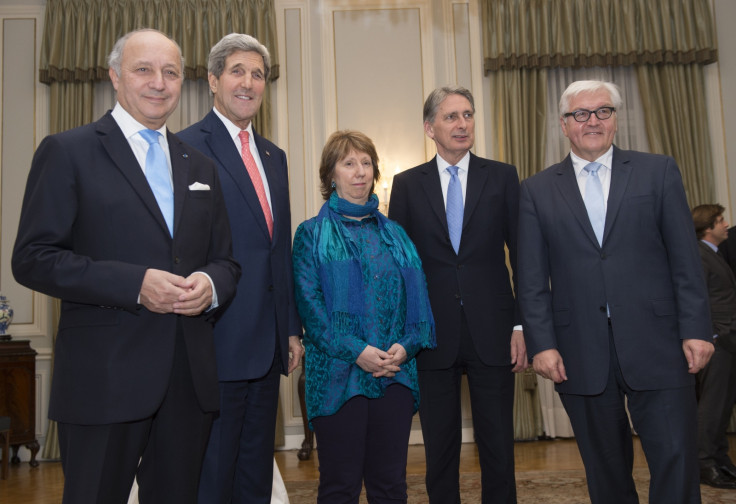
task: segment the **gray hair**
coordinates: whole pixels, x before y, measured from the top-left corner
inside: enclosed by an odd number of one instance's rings
[[[570,112],[568,109],[573,98],[584,93],[594,93],[603,90],[607,91],[611,100],[613,107],[619,110],[623,105],[623,101],[618,86],[610,82],[595,80],[582,80],[571,83],[562,94],[559,104],[559,111],[561,118],[566,113]]]
[[[423,122],[433,123],[438,109],[440,105],[449,95],[456,94],[464,97],[469,101],[474,114],[475,112],[474,100],[471,92],[466,88],[459,86],[443,86],[432,91],[425,101],[423,111]]]
[[[115,71],[116,75],[120,76],[121,72],[122,56],[125,44],[133,35],[144,32],[151,32],[161,34],[172,42],[176,46],[181,58],[181,70],[183,73],[185,61],[179,44],[172,38],[159,30],[148,28],[143,29],[135,30],[127,33],[117,40],[107,58],[108,66]]]
[[[267,82],[271,68],[270,55],[268,49],[255,38],[250,35],[237,33],[232,33],[225,36],[216,44],[211,48],[208,59],[208,73],[213,75],[219,79],[225,68],[225,62],[228,57],[235,52],[240,51],[252,51],[260,54],[263,59],[264,67],[264,77]]]

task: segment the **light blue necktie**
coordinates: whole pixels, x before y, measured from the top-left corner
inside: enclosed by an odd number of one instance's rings
[[[458,176],[458,166],[450,166],[445,169],[450,173],[451,177],[448,187],[446,206],[446,216],[450,238],[454,251],[458,254],[461,238],[464,210],[464,206],[461,183]]]
[[[149,143],[145,164],[145,174],[163,215],[171,235],[173,237],[173,189],[171,183],[171,178],[166,157],[164,152],[159,142],[160,132],[149,129],[144,129],[139,132],[142,137]]]
[[[603,191],[601,182],[597,171],[603,166],[599,163],[593,162],[586,165],[584,169],[588,174],[585,189],[584,201],[590,221],[600,246],[601,246],[605,223],[605,204]]]

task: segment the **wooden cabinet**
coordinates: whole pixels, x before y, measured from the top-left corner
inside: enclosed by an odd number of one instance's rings
[[[30,342],[26,340],[11,340],[9,341],[0,341],[0,416],[7,416],[11,418],[11,425],[10,444],[13,452],[12,463],[17,464],[21,460],[17,457],[19,446],[24,446],[31,451],[30,466],[37,467],[36,456],[39,450],[39,444],[36,438],[35,430],[36,416],[35,411],[36,407],[35,364],[36,351],[30,347]]]

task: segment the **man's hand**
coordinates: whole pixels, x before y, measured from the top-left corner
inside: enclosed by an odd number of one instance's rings
[[[186,291],[183,286],[187,280],[182,277],[162,270],[152,269],[147,269],[145,273],[140,292],[140,303],[149,310],[155,313],[174,313],[174,305]]]
[[[180,285],[184,291],[173,305],[173,312],[181,315],[194,316],[198,315],[211,306],[213,297],[212,286],[208,278],[205,274],[199,272],[195,272],[185,279]]]
[[[688,372],[692,374],[696,374],[705,367],[709,361],[714,351],[714,345],[710,342],[704,340],[694,339],[684,339],[682,343],[683,350],[688,364]]]
[[[392,355],[368,344],[359,356],[356,361],[359,367],[365,371],[372,373],[373,377],[377,378],[382,376],[389,377],[393,377],[400,370],[399,366],[384,361],[389,361],[394,358]]]
[[[290,356],[289,359],[288,370],[288,374],[295,370],[299,364],[302,357],[304,353],[304,349],[302,345],[301,340],[298,336],[294,335],[289,337],[289,341],[288,343]]]
[[[511,338],[511,364],[513,364],[512,372],[517,373],[522,372],[527,369],[529,365],[523,332],[518,330],[513,330]]]
[[[561,383],[567,380],[566,373],[562,357],[556,349],[549,349],[536,354],[533,359],[533,367],[536,373],[545,378],[550,379],[556,383]]]

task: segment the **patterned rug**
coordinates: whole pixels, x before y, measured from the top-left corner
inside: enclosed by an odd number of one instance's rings
[[[529,471],[516,473],[518,504],[589,504],[584,472],[580,470],[570,470],[568,471]],[[317,481],[297,482],[285,482],[291,504],[312,504],[316,503]],[[463,503],[471,504],[480,503],[480,475],[476,473],[463,473],[461,477],[461,497]],[[721,504],[736,503],[736,490],[722,490],[701,485],[702,504]],[[409,475],[407,479],[408,487],[408,504],[428,504],[424,484],[424,477],[420,475]],[[634,469],[634,476],[640,501],[644,503],[648,502],[648,492],[649,476],[648,469]],[[368,504],[363,492],[359,504]]]

